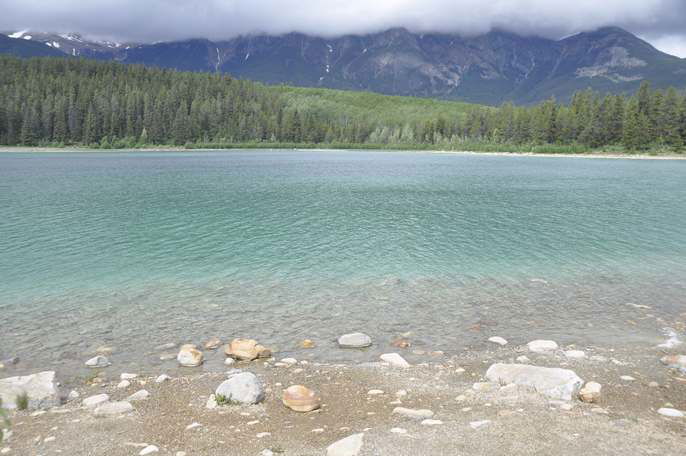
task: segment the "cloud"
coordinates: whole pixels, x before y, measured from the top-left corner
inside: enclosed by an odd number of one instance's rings
[[[470,35],[486,32],[495,27],[522,34],[531,34],[554,38],[607,25],[624,27],[658,42],[671,35],[673,41],[684,37],[683,25],[686,21],[686,3],[682,0],[372,0],[2,0],[1,30],[29,29],[61,32],[76,31],[98,38],[145,42],[193,38],[226,39],[239,35],[260,33],[281,34],[295,31],[322,36],[375,32],[394,27],[405,27],[416,32],[446,32]]]

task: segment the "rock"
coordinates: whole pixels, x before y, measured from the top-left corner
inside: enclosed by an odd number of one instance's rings
[[[530,363],[530,359],[524,355],[523,355],[516,357],[516,361],[519,363],[526,364]]]
[[[232,358],[226,358],[223,365],[230,366],[236,363],[236,360]]]
[[[351,333],[340,336],[337,341],[340,348],[364,348],[368,347],[372,345],[372,340],[368,335],[361,333]]]
[[[480,421],[476,421],[470,422],[470,427],[475,430],[487,425],[491,423],[491,421],[489,420],[482,420]]]
[[[180,366],[185,367],[195,367],[199,366],[204,362],[204,358],[203,353],[196,349],[194,345],[183,345],[180,350],[177,356],[177,360]]]
[[[213,394],[211,394],[208,399],[206,403],[206,408],[212,410],[212,409],[216,409],[218,406],[216,399],[216,396]]]
[[[90,359],[85,362],[85,365],[90,368],[103,368],[108,366],[111,364],[108,359],[104,356],[99,355]]]
[[[410,367],[410,364],[400,355],[396,353],[388,353],[380,355],[381,360],[389,364],[394,367],[405,368]]]
[[[599,383],[591,381],[585,384],[583,388],[579,392],[579,397],[583,402],[592,403],[598,402],[601,396],[601,391],[602,387]]]
[[[140,456],[144,456],[155,453],[159,452],[159,448],[153,445],[149,445],[142,449],[139,453]]]
[[[507,340],[503,338],[498,336],[496,336],[489,338],[488,341],[499,345],[504,346],[508,344],[508,342]]]
[[[407,432],[407,430],[403,428],[395,427],[396,428],[391,428],[390,431],[391,433],[400,434],[406,434]]]
[[[298,361],[294,358],[285,358],[281,359],[281,362],[288,365],[293,365],[297,364]]]
[[[233,376],[219,385],[215,392],[216,397],[222,396],[228,401],[237,402],[244,404],[256,404],[262,401],[265,396],[264,390],[262,384],[254,374],[249,372],[242,372]]]
[[[97,416],[108,416],[121,414],[126,413],[133,411],[133,406],[127,401],[119,401],[117,402],[106,402],[96,407],[93,413]]]
[[[128,397],[127,401],[138,401],[147,399],[150,395],[150,394],[147,390],[143,389],[141,390],[140,390]]]
[[[635,378],[631,376],[627,375],[624,375],[620,376],[620,379],[624,381],[631,382],[631,381],[635,381]]]
[[[556,368],[549,368],[520,364],[501,364],[497,363],[492,365],[486,372],[486,378],[492,382],[501,383],[512,383],[532,387],[538,392],[552,399],[564,400],[568,401],[572,399],[582,386],[584,382],[571,370]]]
[[[265,449],[261,451],[258,456],[275,456],[275,454],[272,450],[268,449]]]
[[[373,390],[369,390],[367,394],[370,395],[380,395],[384,394],[384,391],[376,389],[371,389]]]
[[[292,410],[299,412],[308,412],[320,408],[320,400],[315,392],[302,385],[293,385],[283,391],[282,401],[284,405]]]
[[[487,392],[493,390],[495,386],[493,383],[487,382],[477,382],[472,385],[472,389],[475,391],[480,392]]]
[[[164,354],[160,355],[159,359],[162,361],[168,361],[176,359],[177,355],[172,353],[168,353],[170,354]]]
[[[335,442],[327,447],[327,456],[357,456],[360,452],[364,443],[364,434],[360,433],[357,433]]]
[[[590,360],[596,362],[605,363],[609,360],[604,356],[600,355],[594,355],[590,357]]]
[[[670,368],[679,369],[686,373],[686,355],[671,355],[669,356],[665,356],[661,358],[661,362],[665,365]]]
[[[685,416],[685,413],[681,411],[671,408],[661,408],[657,410],[658,414],[669,417],[682,418]]]
[[[257,433],[256,435],[257,439],[266,437],[271,436],[271,433],[269,432],[260,432],[262,433]]]
[[[656,388],[660,386],[658,382],[652,381],[650,382],[649,382],[648,386],[652,388]]]
[[[68,395],[68,400],[74,400],[79,398],[80,396],[80,395],[76,390],[72,390]]]
[[[138,377],[138,374],[130,373],[123,373],[121,374],[120,375],[120,379],[123,380],[130,380],[134,379]]]
[[[16,400],[19,396],[27,395],[29,400],[28,405],[28,409],[36,409],[49,408],[60,404],[60,396],[57,384],[54,371],[46,371],[26,376],[18,376],[0,379],[0,397],[3,407],[9,409],[14,409],[17,407]]]
[[[228,356],[238,360],[244,360],[251,361],[259,358],[260,352],[257,341],[250,339],[244,339],[238,338],[233,340],[232,340],[225,350],[225,354]]]
[[[422,420],[431,418],[434,416],[434,412],[430,410],[426,409],[413,409],[401,407],[397,407],[393,409],[392,413],[406,418],[418,420]]]
[[[391,343],[392,346],[398,348],[409,348],[411,345],[410,341],[404,338],[400,338],[393,340]]]
[[[548,340],[534,340],[527,344],[529,351],[536,353],[547,353],[558,349],[558,345],[556,342]]]
[[[304,339],[300,344],[301,348],[306,349],[311,349],[315,347],[315,343],[312,340],[308,339]]]
[[[582,359],[586,358],[586,355],[584,351],[578,350],[569,350],[564,352],[565,356],[570,359]]]
[[[430,419],[426,419],[422,421],[421,420],[421,425],[430,426],[441,425],[444,423],[440,420]]]
[[[101,346],[97,348],[96,347],[95,354],[98,355],[107,356],[111,355],[114,351],[113,347],[107,346]]]
[[[130,386],[130,382],[127,380],[123,380],[117,384],[117,388],[118,388],[122,389],[127,388]]]
[[[200,423],[194,422],[184,428],[187,430],[191,430],[202,426]]]
[[[222,343],[222,341],[217,337],[212,337],[204,343],[204,348],[208,350],[214,350],[220,347]]]
[[[155,381],[157,384],[162,383],[171,379],[171,377],[165,374],[162,374],[156,378]]]
[[[110,398],[108,394],[100,394],[85,398],[82,402],[82,406],[88,408],[93,409],[104,403],[108,402]]]

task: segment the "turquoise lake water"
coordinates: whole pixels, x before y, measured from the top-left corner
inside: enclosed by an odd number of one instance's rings
[[[392,152],[259,150],[211,152],[127,152],[1,153],[0,163],[0,358],[19,355],[26,370],[38,365],[80,366],[97,345],[115,345],[115,363],[148,366],[161,363],[152,347],[168,342],[199,342],[211,336],[255,338],[286,353],[301,354],[294,347],[305,337],[321,341],[307,356],[324,359],[371,360],[388,349],[388,340],[410,330],[418,347],[455,352],[497,334],[524,344],[534,335],[571,343],[660,341],[662,326],[686,310],[686,161],[558,158]],[[336,335],[353,330],[367,331],[379,344],[368,352],[343,352],[332,347]],[[659,321],[627,325],[634,312],[630,303],[652,306]],[[481,331],[469,331],[477,323]]]

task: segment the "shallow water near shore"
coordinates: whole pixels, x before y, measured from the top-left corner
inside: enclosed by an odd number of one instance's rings
[[[200,342],[210,337],[253,337],[283,353],[329,361],[369,361],[388,349],[390,340],[410,330],[414,349],[451,353],[481,346],[487,337],[498,334],[519,345],[533,338],[550,337],[561,343],[610,345],[657,344],[665,339],[662,328],[682,325],[686,308],[686,162],[346,151],[267,151],[15,153],[0,154],[0,357],[20,356],[17,373],[52,367],[68,375],[83,372],[83,363],[98,345],[114,346],[113,362],[118,369],[158,370],[175,362],[161,362],[155,346],[170,342]],[[335,336],[357,330],[369,333],[377,343],[370,351],[335,350]],[[313,338],[318,347],[310,351],[297,350],[298,340]],[[220,369],[220,357],[211,358],[205,369]],[[652,308],[637,314],[636,305]]]

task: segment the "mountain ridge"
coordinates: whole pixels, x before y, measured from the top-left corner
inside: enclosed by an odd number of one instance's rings
[[[400,27],[365,35],[346,35],[335,38],[322,38],[294,32],[278,36],[264,35],[243,36],[223,41],[215,41],[199,38],[182,41],[147,44],[125,44],[106,42],[89,42],[78,35],[32,33],[32,38],[70,55],[96,59],[150,65],[187,71],[220,72],[242,79],[249,79],[266,83],[351,90],[365,90],[384,94],[441,98],[488,104],[498,104],[507,101],[528,105],[552,96],[567,101],[574,92],[589,87],[602,92],[627,93],[635,91],[643,80],[649,80],[657,87],[673,86],[686,90],[686,60],[661,52],[645,41],[618,27],[606,27],[588,32],[583,32],[558,40],[519,35],[499,29],[479,36],[465,37],[455,34],[426,33],[417,34]]]

